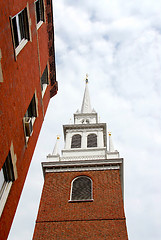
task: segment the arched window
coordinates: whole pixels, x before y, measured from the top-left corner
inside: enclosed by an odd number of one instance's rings
[[[97,135],[95,134],[89,134],[87,137],[87,147],[97,147]]]
[[[71,148],[81,148],[81,135],[80,134],[76,134],[72,136]]]
[[[90,178],[86,176],[80,176],[76,178],[75,178],[72,183],[71,192],[71,200],[92,200],[92,182],[91,178]]]

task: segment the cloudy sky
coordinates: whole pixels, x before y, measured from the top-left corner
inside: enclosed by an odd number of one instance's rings
[[[85,85],[84,81],[86,72],[89,74],[89,88],[92,106],[98,112],[101,122],[106,122],[110,131],[112,132],[114,145],[124,159],[125,203],[125,209],[129,240],[161,240],[161,159],[160,155],[161,135],[161,102],[160,98],[161,90],[161,0],[102,0],[96,1],[88,0],[54,0],[56,65],[57,69],[57,80],[59,84],[59,92],[50,102],[31,165],[9,238],[9,240],[28,240],[32,238],[36,218],[43,184],[43,176],[40,162],[45,161],[46,155],[52,152],[57,134],[61,135],[60,150],[63,146],[63,138],[62,125],[69,123],[73,113],[81,106]]]

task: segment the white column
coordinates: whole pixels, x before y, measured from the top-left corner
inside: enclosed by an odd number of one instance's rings
[[[87,148],[87,132],[83,132],[82,135],[82,143],[81,147],[82,149]]]
[[[104,143],[103,134],[103,130],[102,130],[98,131],[97,137],[98,136],[97,138],[98,146],[99,147],[104,147]]]
[[[71,132],[67,132],[66,135],[66,139],[64,148],[66,149],[70,149],[71,147],[71,143],[72,133]]]

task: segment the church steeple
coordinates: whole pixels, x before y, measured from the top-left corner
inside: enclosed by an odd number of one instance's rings
[[[91,113],[92,111],[90,100],[90,98],[88,88],[88,76],[86,73],[86,83],[84,95],[81,109],[81,113]]]
[[[82,111],[77,111],[74,115],[74,122],[63,126],[65,144],[61,156],[58,153],[57,142],[52,156],[48,154],[47,161],[42,163],[45,180],[42,197],[33,240],[42,239],[60,239],[64,240],[79,239],[121,239],[128,240],[126,227],[126,223],[123,206],[123,159],[119,157],[119,154],[113,147],[111,136],[109,136],[109,149],[107,142],[107,136],[106,123],[101,123],[97,121],[97,113],[91,110],[91,108],[87,82],[86,84],[82,106]]]
[[[88,87],[88,76],[86,73],[86,82],[84,94],[81,108],[81,111],[77,110],[77,111],[74,115],[74,124],[85,124],[94,123],[98,123],[98,117],[96,111],[93,109],[92,109],[91,105],[89,92]]]
[[[60,161],[69,160],[73,161],[75,158],[82,159],[82,158],[87,159],[110,159],[119,158],[119,152],[114,149],[111,136],[111,132],[107,137],[106,123],[102,123],[98,122],[98,118],[97,113],[91,108],[90,99],[88,88],[88,77],[86,74],[86,84],[84,94],[81,111],[77,111],[74,115],[74,124],[71,123],[63,126],[64,132],[64,136],[65,144],[63,148],[61,157],[58,153],[57,148],[57,141],[52,155],[48,155],[48,160],[52,162],[52,159]],[[109,144],[107,144],[107,138],[109,138]],[[109,145],[109,149],[108,146],[106,146]]]

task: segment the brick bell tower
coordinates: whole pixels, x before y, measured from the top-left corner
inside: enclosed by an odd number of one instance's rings
[[[77,111],[74,115],[74,124],[63,125],[65,144],[61,157],[58,152],[58,137],[57,139],[53,153],[47,156],[47,160],[42,165],[45,180],[38,214],[33,239],[36,240],[48,239],[63,240],[71,239],[76,240],[82,240],[86,239],[93,240],[103,239],[112,240],[124,240],[128,239],[126,225],[126,221],[124,212],[123,197],[123,158],[119,158],[119,152],[115,150],[112,143],[111,135],[109,132],[108,140],[109,144],[107,150],[107,138],[106,123],[99,123],[97,113],[91,107],[88,89],[88,78],[86,78],[86,84],[81,111]]]

